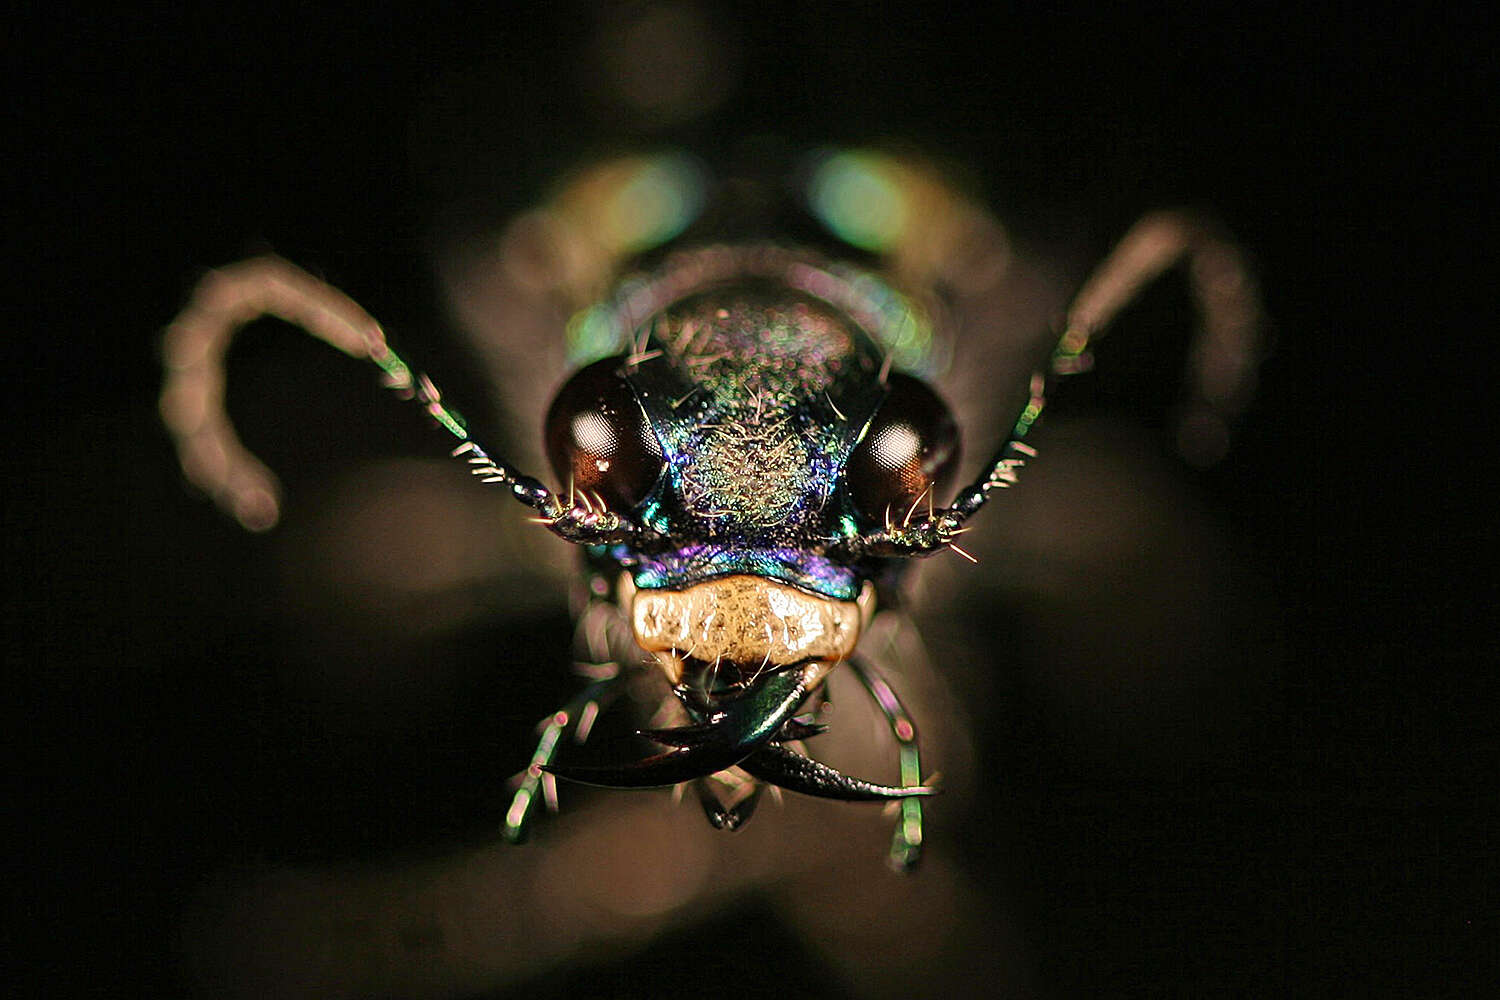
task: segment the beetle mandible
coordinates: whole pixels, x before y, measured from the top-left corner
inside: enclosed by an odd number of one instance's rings
[[[187,477],[248,528],[268,528],[278,516],[276,480],[239,442],[224,410],[224,353],[236,330],[264,314],[277,317],[382,370],[386,386],[418,402],[457,442],[451,453],[484,483],[505,487],[548,530],[582,549],[592,596],[578,621],[595,660],[583,693],[548,718],[504,819],[506,838],[524,840],[538,800],[556,801],[555,777],[613,788],[691,787],[717,829],[742,827],[767,786],[832,799],[900,803],[889,861],[907,871],[922,854],[922,800],[939,789],[923,777],[915,724],[860,642],[878,608],[899,604],[902,573],[911,558],[945,552],[969,557],[959,542],[972,517],[1037,455],[1027,438],[1058,381],[1092,366],[1092,345],[1140,288],[1185,261],[1203,322],[1192,350],[1181,428],[1188,450],[1214,452],[1248,399],[1261,350],[1258,300],[1239,251],[1210,225],[1187,213],[1159,212],[1140,220],[1076,294],[1053,346],[1017,385],[1013,423],[976,480],[941,502],[960,458],[958,430],[945,402],[925,382],[954,349],[943,310],[950,267],[990,224],[988,215],[920,158],[870,149],[815,153],[784,178],[732,177],[713,182],[700,162],[679,153],[616,158],[581,171],[539,212],[567,262],[561,279],[578,306],[566,333],[574,371],[545,415],[545,447],[559,487],[552,490],[478,442],[432,381],[390,348],[381,326],[350,298],[278,257],[255,258],[208,274],[167,331],[161,408]],[[823,730],[824,680],[841,664],[851,670],[887,720],[898,751],[899,784],[845,775],[807,752]],[[641,734],[659,748],[651,755],[600,767],[571,763],[563,748],[587,738],[594,718],[644,670],[666,684]]]

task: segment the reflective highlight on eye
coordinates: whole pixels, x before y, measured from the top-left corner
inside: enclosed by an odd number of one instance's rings
[[[924,498],[936,507],[941,501],[932,495],[956,466],[959,455],[958,429],[946,405],[920,380],[894,372],[889,378],[889,394],[846,464],[845,477],[855,509],[874,525],[905,521]]]
[[[912,428],[903,424],[883,428],[872,438],[870,446],[872,460],[882,468],[892,470],[902,470],[920,461],[922,445],[921,439]]]
[[[576,373],[559,391],[546,420],[546,445],[550,461],[565,493],[579,497],[586,506],[601,498],[613,510],[630,509],[642,500],[662,470],[662,451],[631,388],[617,372],[621,359],[609,357]]]
[[[615,432],[604,417],[598,412],[590,411],[575,416],[570,425],[575,445],[581,451],[597,456],[607,456],[595,463],[600,472],[605,471],[610,467],[606,457],[613,454],[618,445],[618,440]]]

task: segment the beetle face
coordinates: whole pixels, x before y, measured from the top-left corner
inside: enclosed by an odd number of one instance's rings
[[[828,544],[900,515],[939,485],[957,457],[957,434],[946,407],[916,379],[883,371],[880,345],[854,318],[831,303],[784,283],[774,272],[735,276],[672,300],[640,323],[632,352],[585,367],[562,388],[547,420],[548,451],[559,479],[655,532],[660,544],[601,547],[594,555],[625,570],[621,601],[642,648],[656,655],[669,681],[714,697],[739,693],[766,673],[795,665],[820,665],[808,677],[813,686],[851,653],[872,606],[874,565],[827,555]],[[771,256],[783,276],[816,266],[780,252]],[[674,276],[701,266],[691,256],[656,282],[673,289]]]

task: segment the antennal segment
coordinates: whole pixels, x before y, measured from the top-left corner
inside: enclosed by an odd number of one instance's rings
[[[539,512],[553,531],[570,541],[599,545],[622,541],[636,533],[635,526],[612,513],[597,513],[564,503],[535,478],[523,474],[473,440],[463,419],[443,403],[440,391],[426,375],[413,369],[389,346],[380,325],[344,293],[279,257],[265,256],[212,271],[196,287],[184,309],[168,327],[163,342],[165,378],[159,404],[161,415],[175,442],[185,476],[250,531],[266,531],[280,520],[280,486],[274,474],[240,442],[225,408],[225,354],[237,330],[266,315],[278,318],[355,358],[371,361],[382,369],[386,386],[419,404],[460,443],[451,454],[465,461],[482,482],[507,486],[516,499]]]
[[[979,480],[959,492],[952,505],[904,523],[833,541],[828,548],[848,554],[893,557],[925,555],[952,547],[964,524],[996,491],[1017,483],[1019,470],[1038,453],[1023,440],[1038,419],[1057,379],[1092,368],[1091,347],[1143,288],[1172,268],[1185,263],[1201,326],[1189,350],[1186,396],[1177,428],[1178,451],[1188,463],[1202,467],[1214,464],[1228,447],[1230,428],[1254,394],[1257,368],[1265,353],[1263,306],[1243,253],[1213,224],[1194,213],[1162,210],[1141,218],[1084,284],[1068,311],[1065,329],[1052,354],[1047,370],[1032,374],[1028,400],[1006,440]]]

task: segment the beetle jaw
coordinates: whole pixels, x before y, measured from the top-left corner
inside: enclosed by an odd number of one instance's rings
[[[938,789],[908,780],[897,788],[852,778],[787,746],[823,732],[824,727],[796,717],[831,671],[851,655],[874,610],[874,586],[867,583],[856,601],[840,601],[756,576],[728,576],[700,582],[677,591],[638,591],[626,574],[616,594],[642,648],[655,656],[691,722],[677,728],[640,730],[639,734],[665,748],[652,756],[606,767],[542,765],[543,769],[566,779],[611,787],[646,788],[694,782],[711,824],[720,829],[736,829],[750,817],[761,783],[815,796],[852,801],[876,801],[934,794]],[[684,646],[712,651],[712,661],[682,650]],[[717,776],[720,789],[702,780]]]

